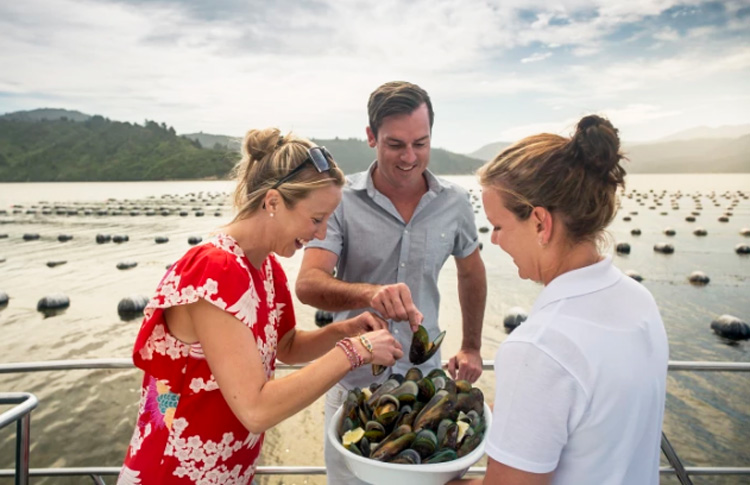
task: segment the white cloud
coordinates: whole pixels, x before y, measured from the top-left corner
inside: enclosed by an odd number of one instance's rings
[[[717,42],[722,30],[710,26],[696,28],[680,41],[674,27],[666,24],[639,33],[633,40],[654,39],[681,50],[669,58],[658,57],[666,49],[631,52],[610,40],[613,33],[628,23],[654,17],[674,5],[698,5],[694,0],[559,0],[552,8],[546,0],[495,0],[468,5],[458,0],[416,0],[408,3],[395,0],[305,3],[301,2],[260,3],[252,10],[240,4],[167,2],[105,3],[89,0],[26,0],[0,4],[0,113],[9,105],[33,108],[52,105],[139,123],[146,118],[173,125],[179,132],[199,131],[239,135],[251,127],[275,125],[311,136],[363,136],[367,95],[381,82],[405,78],[422,85],[432,94],[441,122],[452,129],[439,130],[442,146],[468,149],[491,141],[480,137],[554,129],[576,117],[582,109],[605,106],[628,107],[646,123],[671,109],[644,109],[658,104],[644,99],[658,93],[671,100],[675,86],[696,90],[710,80],[719,92],[726,82],[740,83],[750,68],[750,46]],[[492,105],[492,118],[486,121],[460,109],[469,105]],[[523,100],[523,114],[510,111],[508,105]],[[748,22],[733,18],[732,29],[741,29]],[[541,124],[552,113],[562,120]],[[471,124],[493,123],[484,130]],[[519,12],[538,12],[532,19]],[[742,2],[731,2],[736,12]],[[453,116],[461,122],[446,124]]]
[[[553,55],[549,52],[544,52],[546,53],[535,53],[528,57],[524,58],[521,59],[521,63],[527,63],[543,61]]]

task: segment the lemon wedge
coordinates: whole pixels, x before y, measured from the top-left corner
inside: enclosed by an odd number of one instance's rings
[[[357,443],[361,440],[365,433],[364,429],[360,427],[345,432],[342,438],[342,444],[345,448],[351,444]]]
[[[457,422],[458,430],[457,443],[461,443],[461,442],[470,426],[467,422],[463,421],[459,421]]]

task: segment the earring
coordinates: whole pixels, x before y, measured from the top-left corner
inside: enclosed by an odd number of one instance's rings
[[[269,213],[270,217],[274,218],[272,217],[274,217],[274,213],[270,213],[270,215]]]

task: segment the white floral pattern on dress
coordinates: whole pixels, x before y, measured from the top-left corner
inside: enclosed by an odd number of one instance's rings
[[[254,472],[255,463],[251,464],[248,471],[243,474],[239,465],[230,470],[224,465],[217,465],[219,459],[225,461],[246,443],[236,440],[233,433],[229,432],[223,434],[221,442],[208,441],[204,443],[199,436],[181,437],[189,423],[183,418],[176,418],[173,423],[173,427],[169,437],[164,455],[176,457],[180,464],[174,469],[174,475],[181,478],[187,477],[198,485],[217,485],[246,484]]]
[[[211,391],[219,389],[219,387],[212,373],[211,378],[206,381],[201,378],[196,378],[192,379],[189,388],[195,393],[202,391]]]
[[[118,485],[139,485],[142,483],[139,477],[140,471],[133,470],[126,466],[123,466],[119,475],[118,480]]]

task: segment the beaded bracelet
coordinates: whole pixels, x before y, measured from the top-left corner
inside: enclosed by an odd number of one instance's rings
[[[359,352],[355,349],[353,345],[349,339],[342,339],[336,343],[336,346],[342,349],[346,355],[349,361],[351,370],[353,370],[363,365],[364,361]]]
[[[364,335],[360,335],[359,338],[360,341],[366,349],[372,356],[373,353],[373,347],[371,343],[368,338]]]

